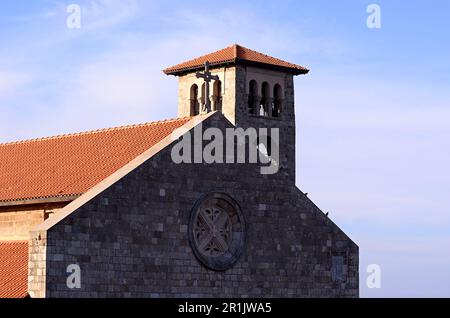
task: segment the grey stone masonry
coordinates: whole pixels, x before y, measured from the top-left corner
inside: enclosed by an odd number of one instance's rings
[[[171,146],[166,148],[44,233],[33,233],[30,265],[31,295],[37,297],[334,297],[358,297],[358,247],[295,186],[295,139],[292,77],[287,77],[285,87],[288,94],[283,118],[270,120],[287,132],[282,139],[285,169],[274,175],[261,175],[259,164],[175,164],[171,159]],[[246,222],[246,239],[242,255],[230,270],[218,271],[208,269],[196,258],[189,243],[188,226],[192,209],[203,195],[212,192],[226,193],[238,203]],[[71,264],[79,264],[81,271],[81,289],[68,289],[66,268]],[[226,127],[234,127],[219,112],[204,121],[203,128],[218,127],[223,131]],[[338,280],[332,275],[333,269],[333,257],[341,257],[343,267],[334,271],[341,273]],[[252,126],[259,118],[238,120],[240,125]],[[244,116],[243,102],[237,102],[237,117]],[[245,94],[239,82],[236,95]]]

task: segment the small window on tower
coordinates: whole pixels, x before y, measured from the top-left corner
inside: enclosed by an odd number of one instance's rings
[[[205,109],[206,99],[206,87],[205,83],[202,84],[201,93],[201,103],[200,107],[202,111],[203,110]]]
[[[262,87],[261,92],[262,92],[260,105],[259,108],[259,113],[257,113],[261,116],[267,116],[269,115],[270,101],[269,96],[270,98],[270,87],[268,83],[266,82],[265,81],[262,85]]]
[[[272,117],[279,117],[282,109],[282,99],[283,101],[282,93],[282,89],[280,85],[278,84],[277,83],[274,87],[274,91],[272,109]]]
[[[251,80],[249,84],[249,91],[248,104],[248,108],[249,114],[251,114],[256,115],[258,106],[257,97],[258,92],[257,91],[257,83],[255,80]]]
[[[191,116],[195,116],[199,114],[199,110],[198,93],[198,86],[195,84],[191,86],[190,93],[190,114]]]
[[[218,80],[214,82],[213,91],[213,110],[216,111],[222,111],[222,84],[220,80]]]

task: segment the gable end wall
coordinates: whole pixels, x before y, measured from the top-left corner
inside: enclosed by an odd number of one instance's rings
[[[358,247],[305,196],[294,186],[291,179],[283,174],[272,176],[260,175],[258,165],[238,164],[201,165],[175,164],[171,162],[169,146],[51,228],[46,232],[45,273],[45,297],[358,297]],[[247,236],[243,254],[233,268],[224,272],[215,272],[204,267],[194,256],[188,241],[188,221],[192,207],[202,195],[214,191],[227,193],[239,203],[246,220]],[[331,280],[332,255],[344,255],[346,263],[346,280],[337,284]],[[66,285],[66,267],[71,264],[80,264],[82,289],[69,289]],[[203,125],[224,128],[229,125],[221,116],[213,116]]]

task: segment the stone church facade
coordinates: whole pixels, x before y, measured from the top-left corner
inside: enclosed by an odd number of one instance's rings
[[[358,246],[303,193],[295,185],[295,133],[294,76],[308,73],[307,69],[239,46],[234,45],[224,49],[166,69],[164,73],[179,77],[179,118],[166,121],[0,145],[0,156],[10,167],[0,171],[0,232],[0,271],[8,274],[19,290],[13,293],[0,286],[0,296],[65,297],[359,297]],[[279,139],[268,135],[267,154],[279,148],[277,172],[273,174],[261,174],[261,163],[176,163],[173,159],[173,146],[197,129],[205,133],[210,127],[223,131],[235,128],[279,128]],[[1,268],[11,248],[28,241],[26,255],[14,261],[21,266],[21,273],[15,273]],[[209,103],[205,94],[204,79],[197,75],[203,71],[205,62],[209,63],[212,77]],[[80,288],[67,285],[68,267],[74,264],[80,269]],[[31,163],[17,158],[33,151],[42,155]],[[21,171],[36,171],[37,167],[41,174],[25,174],[26,184],[14,180]],[[2,249],[2,243],[11,247]]]

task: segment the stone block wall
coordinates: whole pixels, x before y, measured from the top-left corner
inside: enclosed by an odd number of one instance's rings
[[[173,164],[168,147],[47,231],[45,257],[42,253],[42,240],[33,247],[37,256],[30,267],[38,290],[31,295],[51,297],[358,297],[358,247],[299,190],[294,185],[289,174],[261,175],[259,164]],[[243,254],[232,269],[220,272],[207,269],[195,256],[188,241],[188,225],[192,208],[203,195],[211,192],[226,193],[239,203],[246,221],[246,238]],[[81,289],[68,289],[66,267],[77,263],[81,269]],[[220,115],[213,115],[203,127],[213,126],[224,129],[227,124]],[[341,257],[344,265],[340,270],[339,281],[332,277],[333,257]],[[45,258],[45,294],[42,290],[43,278],[37,274]]]
[[[278,128],[280,132],[279,150],[280,150],[282,173],[290,177],[292,182],[295,182],[295,136],[296,132],[295,128],[294,85],[294,78],[291,74],[270,70],[241,65],[228,66],[210,70],[213,75],[218,75],[222,83],[222,114],[233,124],[244,129],[251,128]],[[280,117],[275,118],[271,117],[265,117],[249,114],[248,104],[249,82],[256,79],[260,91],[263,82],[269,83],[271,95],[275,84],[279,84],[282,88],[283,94],[283,105]],[[178,113],[179,117],[190,116],[190,89],[193,84],[197,84],[200,89],[204,79],[197,79],[194,72],[179,77],[178,94]]]
[[[0,240],[3,241],[24,240],[28,240],[30,235],[29,231],[42,222],[48,217],[61,208],[64,204],[56,203],[50,204],[40,204],[17,206],[12,205],[8,206],[0,206]]]
[[[235,91],[236,80],[235,77],[235,67],[221,67],[212,69],[211,70],[212,75],[218,76],[222,84],[221,97],[222,95],[222,111],[227,118],[232,122],[234,122],[234,113]],[[188,74],[180,76],[178,79],[178,117],[186,117],[190,116],[190,110],[191,106],[190,102],[191,94],[190,95],[191,86],[195,84],[198,86],[198,97],[200,98],[201,94],[201,90],[204,80],[200,78],[196,78],[196,71]],[[211,104],[213,101],[213,81],[210,84],[210,96]]]
[[[4,212],[0,213],[0,240],[3,241],[24,240],[28,240],[29,236],[29,232],[33,226],[36,226],[44,221],[44,213],[41,209],[36,211],[20,212]]]
[[[235,107],[236,111],[236,125],[245,129],[250,127],[257,128],[265,128],[269,129],[274,128],[279,128],[279,138],[280,164],[281,169],[279,173],[283,174],[284,178],[288,181],[295,184],[296,152],[295,146],[296,146],[295,112],[294,99],[295,94],[294,89],[294,79],[292,75],[268,70],[259,70],[259,77],[254,77],[255,70],[238,64],[235,69],[237,82],[236,87]],[[284,101],[282,110],[280,116],[276,118],[251,115],[248,112],[247,94],[249,81],[253,79],[263,80],[265,75],[269,79],[274,78],[278,78],[277,82],[283,82]],[[263,83],[258,82],[259,86]],[[271,82],[275,83],[275,79]]]
[[[30,297],[35,298],[42,298],[46,297],[46,288],[47,266],[46,262],[47,258],[47,233],[44,231],[30,231],[29,250],[28,280],[28,288]]]

